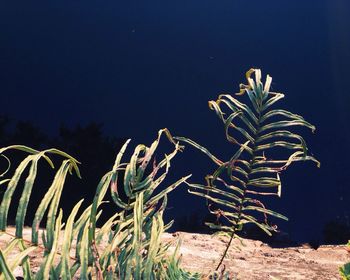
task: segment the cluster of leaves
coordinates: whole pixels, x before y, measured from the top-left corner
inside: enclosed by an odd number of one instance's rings
[[[248,85],[241,84],[239,95],[248,95],[248,105],[231,95],[227,94],[220,95],[217,101],[209,101],[209,106],[223,120],[227,140],[239,147],[234,155],[227,161],[221,161],[202,146],[187,138],[181,137],[172,137],[167,129],[160,130],[157,139],[148,147],[144,145],[137,145],[130,159],[123,164],[122,159],[130,140],[126,141],[116,158],[113,168],[103,176],[98,185],[91,205],[84,209],[80,209],[83,201],[78,202],[64,223],[63,212],[59,208],[61,197],[67,174],[75,172],[80,177],[78,161],[66,153],[56,149],[39,151],[23,146],[10,146],[0,150],[1,155],[10,162],[4,154],[7,150],[16,149],[30,154],[19,164],[12,178],[0,180],[0,185],[7,184],[0,206],[0,234],[8,234],[8,214],[15,190],[21,185],[21,177],[27,174],[19,201],[16,206],[16,232],[12,239],[4,250],[0,250],[0,279],[14,279],[13,271],[18,266],[22,267],[24,279],[71,279],[79,275],[80,279],[184,279],[199,279],[203,276],[197,273],[193,274],[180,268],[178,252],[179,244],[173,254],[169,256],[168,249],[172,244],[161,242],[161,234],[170,227],[172,223],[164,224],[163,215],[167,202],[167,195],[182,183],[187,183],[190,187],[189,193],[203,197],[216,205],[216,209],[209,208],[211,213],[222,219],[222,223],[206,223],[210,228],[227,234],[230,238],[216,270],[208,279],[229,279],[229,275],[224,268],[218,272],[233,240],[246,224],[254,224],[269,235],[277,228],[268,222],[267,215],[287,219],[282,215],[265,207],[260,196],[281,196],[281,183],[279,174],[293,162],[309,160],[319,163],[315,158],[309,155],[305,141],[302,136],[287,129],[297,126],[304,126],[314,131],[315,127],[306,121],[300,116],[281,109],[272,109],[273,105],[282,98],[283,94],[270,91],[271,77],[267,76],[265,84],[261,83],[261,70],[251,69],[246,74]],[[158,189],[168,174],[171,160],[183,147],[176,141],[185,142],[199,149],[211,158],[218,166],[213,174],[206,176],[206,185],[188,183],[190,175],[182,178],[166,188]],[[54,168],[50,155],[57,155],[63,158],[61,165],[37,209],[32,223],[31,240],[26,240],[23,235],[24,224],[34,183],[37,176],[39,159],[43,158]],[[102,216],[102,206],[105,202],[108,190],[113,203],[120,209],[97,229],[96,223]],[[174,150],[157,163],[153,158],[163,133],[174,146]],[[35,251],[40,251],[43,259],[39,269],[35,274],[28,257]],[[276,147],[288,152],[284,158],[274,158],[275,154],[269,152]],[[16,249],[19,253],[10,260],[9,254]],[[239,133],[231,136],[231,130]],[[259,212],[263,216],[261,221],[258,216]],[[39,228],[45,223],[45,229]],[[7,174],[7,169],[1,176]],[[255,80],[251,77],[254,72]]]
[[[237,97],[227,94],[220,95],[216,101],[209,101],[209,107],[214,111],[224,124],[226,139],[238,147],[233,156],[227,161],[220,160],[205,148],[192,140],[182,137],[175,138],[197,148],[211,158],[218,167],[211,175],[207,175],[205,185],[188,183],[191,193],[205,198],[210,204],[215,204],[216,210],[209,210],[219,218],[223,219],[223,223],[206,223],[211,228],[220,231],[230,236],[226,249],[217,267],[219,268],[226,255],[232,241],[246,224],[253,224],[271,236],[271,231],[276,231],[276,227],[268,222],[268,215],[287,220],[285,216],[266,208],[260,197],[267,196],[281,196],[281,182],[279,174],[287,168],[292,162],[310,160],[320,164],[314,157],[310,156],[304,138],[296,133],[291,132],[289,128],[297,126],[306,127],[314,131],[315,127],[308,122],[301,116],[282,109],[273,109],[273,105],[284,97],[283,93],[270,92],[272,79],[268,74],[264,85],[261,79],[261,71],[257,69],[250,69],[246,74],[248,85],[241,84]],[[279,147],[278,156],[284,155],[284,158],[274,158],[277,152],[270,152]],[[245,103],[238,98],[248,95],[248,101]],[[258,213],[262,214],[262,219],[258,220]],[[256,74],[253,80],[252,74]],[[231,131],[236,132],[233,136]]]
[[[350,262],[348,263],[347,263],[340,267],[339,270],[341,276],[343,280],[350,280]],[[347,249],[350,254],[350,239],[347,244]]]
[[[160,236],[172,224],[164,225],[162,216],[167,202],[167,194],[188,178],[185,177],[157,193],[157,188],[165,178],[170,168],[170,162],[181,147],[173,141],[168,131],[164,129],[159,131],[158,137],[150,147],[139,144],[128,162],[120,163],[130,140],[125,143],[117,156],[113,169],[103,176],[97,188],[92,204],[84,210],[80,210],[82,200],[78,202],[65,222],[63,222],[63,213],[59,206],[62,192],[67,174],[75,172],[80,177],[78,161],[64,152],[54,149],[39,151],[23,146],[11,146],[1,149],[0,153],[6,158],[3,153],[12,149],[20,150],[30,154],[19,165],[10,179],[3,179],[0,184],[8,184],[0,206],[0,226],[1,234],[9,234],[7,221],[8,211],[11,205],[14,192],[18,188],[27,168],[29,172],[25,180],[20,200],[17,205],[16,226],[15,234],[4,250],[0,250],[1,279],[15,279],[13,272],[18,265],[22,268],[24,279],[71,279],[78,275],[80,279],[169,279],[199,279],[199,274],[192,274],[179,268],[179,258],[177,250],[170,257],[167,251],[171,244],[162,242]],[[25,218],[38,170],[38,162],[42,157],[53,167],[53,161],[49,158],[53,154],[63,157],[61,166],[36,211],[35,217],[32,222],[31,240],[26,240],[23,235]],[[147,175],[146,169],[152,159],[161,137],[165,133],[175,146],[174,150],[156,165],[154,161],[152,171]],[[109,189],[113,201],[123,210],[110,217],[100,228],[96,228],[96,222],[102,214],[101,207]],[[41,266],[34,274],[29,257],[33,253],[43,256]],[[118,187],[118,178],[124,176],[122,187]],[[8,256],[16,249],[19,253],[11,258]],[[43,230],[39,227],[44,221],[46,226]]]

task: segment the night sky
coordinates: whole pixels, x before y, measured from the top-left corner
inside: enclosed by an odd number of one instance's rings
[[[132,138],[134,144],[141,143],[150,144],[160,128],[167,127],[175,135],[186,136],[202,144],[219,157],[227,160],[236,148],[226,143],[222,123],[206,104],[223,92],[237,93],[239,83],[245,82],[245,72],[252,67],[262,69],[263,75],[270,74],[273,78],[273,91],[284,92],[286,96],[278,106],[302,115],[317,127],[316,133],[303,131],[311,151],[322,163],[320,170],[313,163],[298,163],[282,174],[282,197],[268,202],[269,207],[289,216],[290,222],[277,221],[281,228],[289,233],[293,240],[313,240],[321,238],[324,224],[333,219],[345,219],[350,213],[350,150],[350,96],[349,77],[350,55],[350,4],[349,0],[250,1],[236,0],[116,1],[45,1],[27,2],[3,1],[0,5],[0,81],[1,113],[14,119],[30,121],[49,134],[55,134],[62,123],[69,127],[94,121],[103,123],[105,135]],[[199,182],[214,167],[208,157],[188,146],[172,166],[172,180],[193,172],[193,182]],[[168,215],[175,218],[198,211],[205,211],[203,199],[186,194],[186,187],[182,186],[170,196]]]

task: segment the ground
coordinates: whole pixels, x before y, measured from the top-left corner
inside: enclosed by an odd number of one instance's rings
[[[234,240],[232,248],[229,251],[229,255],[224,262],[227,271],[230,271],[233,279],[252,280],[285,279],[304,280],[326,280],[341,279],[338,272],[338,267],[350,261],[350,255],[345,246],[321,246],[316,250],[306,245],[298,247],[272,248],[268,245],[256,240],[242,239],[244,246],[237,246],[240,244],[239,240]],[[216,266],[221,254],[224,250],[227,239],[220,237],[213,237],[209,235],[185,233],[181,232],[177,234],[182,240],[181,248],[182,260],[182,266],[191,271],[202,272],[206,273]],[[165,234],[163,238],[168,240],[175,238],[170,234]]]
[[[291,279],[296,280],[330,280],[341,279],[338,272],[338,267],[350,261],[350,255],[345,246],[321,246],[316,250],[307,245],[296,247],[273,248],[263,242],[254,240],[243,239],[243,246],[238,240],[234,240],[228,255],[224,262],[226,271],[230,272],[232,279],[247,280]],[[213,237],[210,235],[179,232],[174,234],[164,233],[162,237],[164,241],[174,241],[174,246],[170,247],[174,249],[177,239],[180,238],[182,242],[180,252],[182,256],[181,265],[188,270],[195,272],[208,273],[216,266],[221,254],[224,250],[227,239],[217,236]],[[11,237],[4,233],[0,237],[0,246],[2,250]],[[31,264],[39,268],[40,258],[35,255],[31,255]],[[24,237],[30,240],[30,230],[25,228]],[[21,269],[16,269],[16,276],[21,276]],[[14,229],[9,227],[8,232],[14,233]]]

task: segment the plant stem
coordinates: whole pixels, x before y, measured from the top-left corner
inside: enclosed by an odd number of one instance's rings
[[[223,261],[227,254],[228,250],[229,249],[233,239],[234,239],[234,234],[235,234],[234,230],[231,234],[228,244],[227,243],[226,248],[216,268],[216,272],[219,269]]]

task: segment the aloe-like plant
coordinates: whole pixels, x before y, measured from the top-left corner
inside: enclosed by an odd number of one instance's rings
[[[72,224],[79,207],[83,201],[79,202],[68,218],[69,222],[66,227],[71,229],[65,236],[64,241],[65,245],[62,251],[60,264],[55,271],[52,269],[54,260],[58,253],[58,242],[61,226],[62,228],[62,210],[58,210],[59,203],[65,180],[68,172],[72,173],[73,169],[80,178],[78,165],[78,161],[64,152],[54,149],[39,151],[24,146],[16,145],[0,149],[0,155],[9,150],[20,150],[29,154],[18,166],[11,178],[1,181],[7,184],[0,206],[0,234],[10,234],[6,231],[8,227],[7,221],[10,207],[15,207],[16,211],[16,230],[15,235],[11,241],[4,250],[0,252],[0,263],[1,273],[0,278],[5,279],[15,279],[12,271],[19,265],[22,267],[24,279],[48,279],[50,275],[61,275],[62,265],[70,261],[70,257],[68,253],[63,253],[70,250],[72,235],[80,230],[84,224],[80,222],[74,225],[74,230]],[[45,159],[51,167],[54,167],[53,163],[49,156],[53,154],[63,157],[63,161],[54,178],[51,185],[37,208],[34,218],[32,222],[31,240],[25,240],[23,236],[24,222],[26,214],[28,210],[29,202],[38,170],[38,163],[41,158]],[[34,278],[28,257],[31,252],[39,250],[42,252],[43,261]],[[14,205],[12,200],[15,190],[19,188],[21,178],[29,166],[29,172],[25,180],[20,198],[19,203]],[[39,228],[45,214],[47,211],[46,220],[46,230],[41,232],[41,242],[39,242]],[[14,248],[21,252],[8,262],[8,256]],[[81,217],[88,216],[87,210]],[[2,176],[6,175],[8,169]],[[78,237],[77,242],[81,241]]]
[[[113,222],[111,218],[109,225],[101,228],[101,234],[109,234],[109,242],[103,253],[99,256],[99,261],[102,271],[110,271],[106,274],[113,279],[112,275],[118,275],[119,279],[174,279],[171,275],[177,275],[177,279],[198,279],[199,275],[186,272],[180,269],[175,256],[169,259],[166,254],[170,244],[161,243],[160,237],[163,232],[171,226],[172,222],[164,226],[162,216],[167,204],[167,194],[190,177],[190,175],[183,178],[157,193],[157,188],[163,181],[168,173],[172,159],[182,147],[173,140],[168,130],[164,129],[159,131],[158,138],[150,147],[139,145],[135,148],[133,155],[127,163],[121,163],[121,159],[129,141],[122,147],[112,171],[108,175],[107,184],[101,184],[96,193],[99,198],[95,198],[92,209],[96,209],[95,204],[102,200],[109,185],[112,199],[122,210],[119,214],[119,219],[112,234],[108,233]],[[174,151],[167,155],[158,163],[152,162],[162,134],[166,134],[168,138],[175,146]],[[89,220],[93,226],[90,228],[91,240],[95,240],[95,221]],[[124,174],[122,187],[118,187],[118,181],[122,171]],[[146,170],[152,161],[151,171],[147,174]],[[126,197],[122,200],[121,192]],[[99,235],[97,240],[102,239]]]
[[[199,279],[199,274],[193,274],[182,270],[179,266],[178,249],[170,257],[167,251],[171,244],[160,241],[161,234],[172,224],[164,225],[162,215],[167,203],[167,194],[188,178],[184,177],[161,191],[157,191],[158,187],[164,180],[169,170],[171,160],[182,147],[172,139],[168,129],[159,130],[158,137],[150,147],[139,144],[128,162],[122,163],[122,157],[130,141],[126,142],[117,156],[113,169],[103,176],[98,186],[92,204],[78,214],[83,200],[78,202],[64,223],[59,203],[67,174],[73,171],[79,176],[78,161],[64,152],[54,149],[39,151],[23,146],[12,146],[0,149],[0,154],[12,149],[23,151],[30,154],[19,165],[11,178],[1,180],[0,184],[7,185],[0,206],[0,233],[9,235],[7,219],[10,207],[17,209],[16,222],[16,233],[5,249],[0,250],[0,279],[15,279],[13,272],[18,266],[22,268],[24,279],[71,279],[78,275],[80,279],[182,279]],[[38,162],[42,157],[54,168],[53,162],[50,158],[51,153],[64,157],[61,166],[38,207],[32,224],[31,239],[27,241],[23,236],[25,214],[29,209],[30,196],[34,186],[38,171]],[[109,189],[113,201],[123,210],[112,215],[99,229],[95,226],[102,213],[101,207]],[[174,144],[174,150],[157,164],[154,160],[151,170],[147,170],[163,134]],[[18,204],[13,204],[12,199],[15,190],[21,186],[20,179],[29,167],[29,172],[25,180],[21,196]],[[36,256],[42,255],[41,267],[35,273],[28,256],[35,251]],[[40,226],[45,218],[46,227],[41,230]],[[15,256],[9,257],[14,250],[20,251]],[[122,174],[122,186],[117,185]],[[6,175],[7,170],[1,177]]]
[[[350,280],[350,262],[347,263],[343,265],[344,266],[339,267],[339,272],[343,280]],[[347,250],[350,254],[350,240],[349,240],[346,246],[347,246]]]
[[[281,182],[279,174],[287,168],[292,162],[310,160],[320,164],[313,156],[309,155],[307,146],[303,137],[296,133],[291,131],[291,127],[302,126],[315,131],[315,127],[308,122],[301,116],[282,109],[274,109],[275,104],[285,96],[281,93],[271,92],[270,90],[272,79],[268,74],[264,84],[261,80],[261,71],[257,69],[250,69],[246,74],[248,84],[240,84],[240,91],[236,95],[224,94],[220,95],[216,101],[209,101],[209,107],[214,111],[224,124],[226,139],[231,143],[237,146],[237,150],[229,160],[225,161],[220,160],[201,145],[190,139],[182,137],[175,137],[176,139],[192,145],[207,155],[218,167],[213,174],[206,176],[206,185],[189,183],[189,192],[202,197],[209,201],[209,212],[223,219],[221,224],[207,223],[209,227],[229,235],[229,241],[216,269],[218,270],[224,259],[233,240],[246,224],[254,224],[269,235],[277,228],[270,224],[267,219],[268,215],[287,220],[286,217],[274,211],[267,209],[261,200],[262,196],[281,196]],[[210,208],[211,203],[215,203],[217,209]],[[262,214],[262,219],[257,218],[258,213]],[[246,96],[247,101],[242,100]]]

